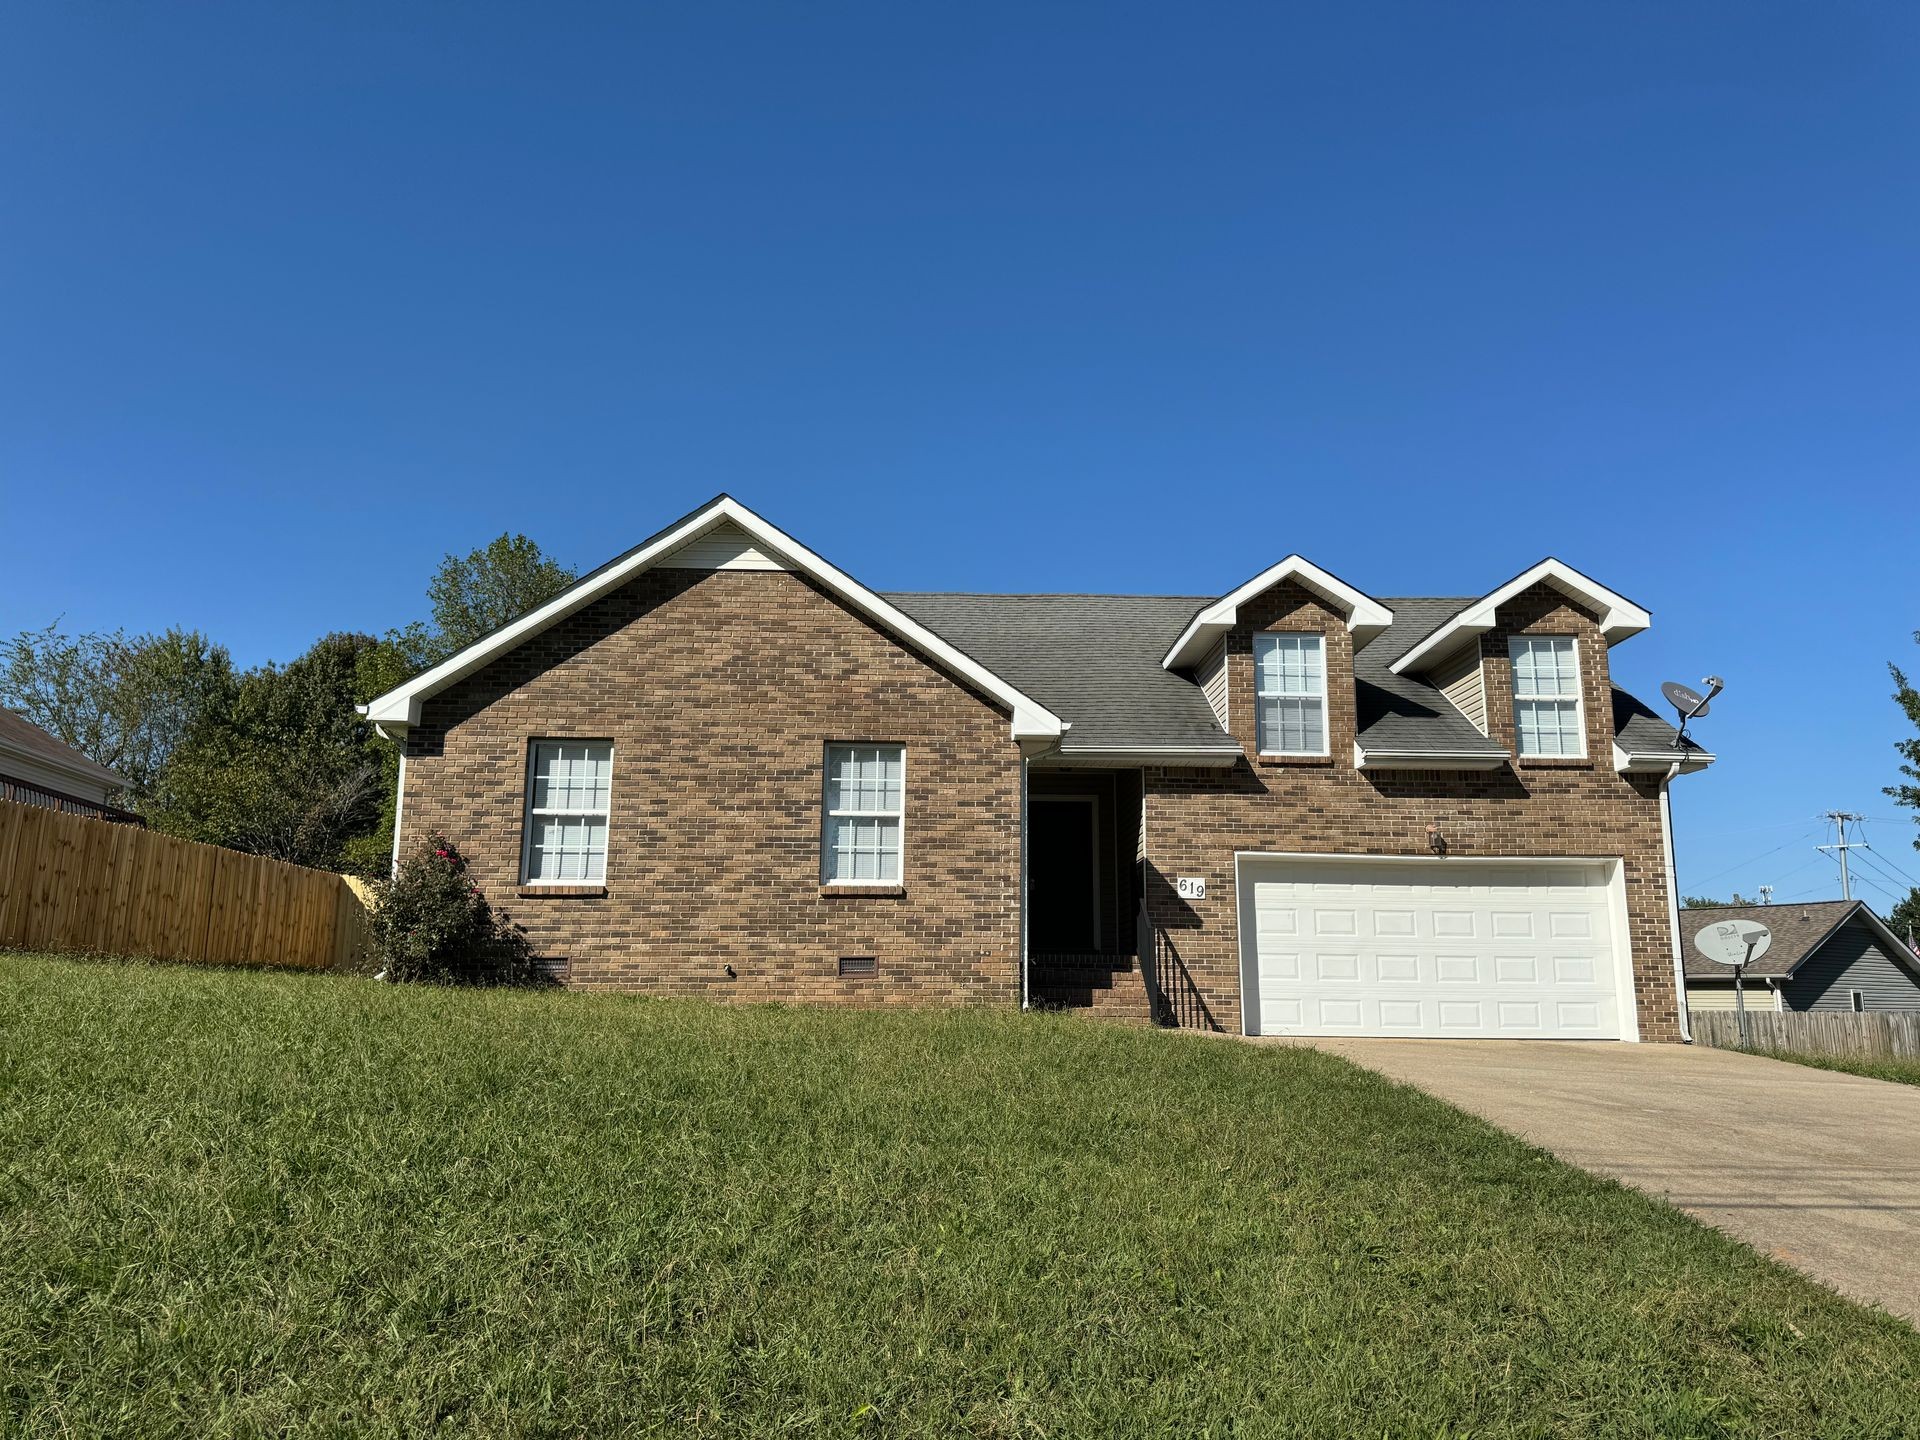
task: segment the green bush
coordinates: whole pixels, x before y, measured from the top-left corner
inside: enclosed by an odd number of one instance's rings
[[[377,903],[371,922],[374,961],[381,977],[396,982],[471,985],[531,985],[544,980],[524,932],[492,907],[467,874],[467,863],[451,840],[437,833],[402,861],[392,879],[377,886]]]

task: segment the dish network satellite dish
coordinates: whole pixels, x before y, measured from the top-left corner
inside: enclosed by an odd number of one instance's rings
[[[1675,708],[1679,717],[1679,734],[1682,739],[1686,739],[1687,727],[1691,720],[1708,713],[1711,700],[1724,689],[1724,683],[1718,676],[1708,676],[1702,682],[1707,688],[1704,695],[1679,682],[1665,682],[1660,687],[1663,695]]]
[[[1772,935],[1769,927],[1756,922],[1737,920],[1724,920],[1709,924],[1695,933],[1694,946],[1705,957],[1719,964],[1731,967],[1742,967],[1762,957],[1770,947]]]

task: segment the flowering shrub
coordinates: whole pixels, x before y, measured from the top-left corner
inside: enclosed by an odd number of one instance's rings
[[[392,879],[378,886],[378,902],[371,921],[373,957],[384,979],[403,982],[481,985],[535,984],[542,978],[524,933],[493,908],[467,874],[467,863],[450,840],[436,833],[425,844],[403,859]]]

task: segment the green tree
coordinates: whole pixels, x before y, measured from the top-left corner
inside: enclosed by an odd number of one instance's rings
[[[1916,736],[1895,742],[1896,749],[1902,758],[1899,769],[1904,781],[1885,788],[1885,793],[1897,803],[1920,812],[1920,694],[1898,666],[1890,663],[1889,669],[1896,687],[1893,697],[1915,729]],[[1920,849],[1920,836],[1913,841],[1915,849]],[[1920,644],[1920,631],[1915,631],[1913,637]],[[1920,823],[1920,814],[1916,814],[1916,823]]]
[[[1905,941],[1910,934],[1920,939],[1920,888],[1912,888],[1904,899],[1895,906],[1888,916],[1889,927]]]
[[[243,674],[227,703],[208,707],[178,745],[142,807],[150,825],[167,833],[319,868],[366,868],[365,839],[379,831],[384,767],[369,724],[354,709],[361,655],[381,643],[369,636],[340,634],[325,637],[285,667],[268,664]]]
[[[134,802],[146,795],[184,737],[208,711],[228,702],[236,682],[229,653],[200,633],[178,630],[128,637],[123,630],[68,636],[55,625],[19,633],[0,649],[0,703],[126,778]]]
[[[431,618],[392,630],[377,644],[361,651],[357,660],[356,698],[361,704],[389,690],[552,598],[574,582],[576,572],[547,557],[525,534],[504,534],[463,556],[447,553],[426,588]],[[383,873],[391,851],[396,820],[399,746],[377,736],[369,743],[379,765],[382,801],[377,825],[353,849],[348,862],[360,873]]]
[[[1723,900],[1717,898],[1701,896],[1682,896],[1681,907],[1687,909],[1713,908],[1731,906],[1758,906],[1760,901],[1740,896],[1736,890],[1731,899]]]
[[[547,557],[525,534],[504,534],[463,556],[447,553],[428,583],[427,592],[431,622],[417,621],[387,633],[384,653],[371,659],[369,679],[378,684],[375,694],[444,659],[545,602],[573,583],[576,572]]]

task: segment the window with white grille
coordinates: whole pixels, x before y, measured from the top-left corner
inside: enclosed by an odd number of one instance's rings
[[[1262,633],[1254,637],[1257,745],[1261,754],[1321,756],[1329,754],[1326,717],[1326,669],[1323,637],[1317,634]]]
[[[1517,753],[1527,757],[1582,757],[1586,754],[1577,646],[1573,636],[1516,637],[1510,641]]]
[[[833,745],[827,746],[822,878],[829,884],[897,884],[901,883],[904,811],[904,747],[899,745]]]
[[[528,884],[596,884],[604,882],[609,828],[612,746],[610,742],[536,741],[531,747],[525,832],[524,878]]]

